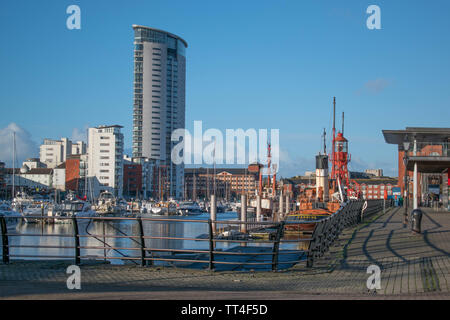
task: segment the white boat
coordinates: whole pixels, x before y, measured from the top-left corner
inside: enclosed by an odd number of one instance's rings
[[[34,197],[30,196],[23,192],[19,192],[16,197],[12,200],[11,206],[14,211],[21,212],[29,206],[37,202],[39,200]]]
[[[159,202],[152,205],[151,209],[151,213],[155,215],[173,215],[177,214],[177,203],[173,201],[168,201],[164,202]]]
[[[43,217],[47,216],[48,204],[44,203],[32,203],[27,206],[23,209],[21,213],[24,218],[24,222],[29,223],[33,223],[44,222],[44,219],[39,218],[39,219],[36,217]]]
[[[198,203],[194,201],[183,201],[178,204],[178,209],[177,207],[178,214],[183,215],[198,215],[202,213],[203,213],[203,211]]]
[[[113,215],[117,215],[122,214],[127,211],[126,210],[126,206],[125,209],[120,202],[115,198],[113,194],[107,191],[103,191],[99,196],[97,203],[93,208],[100,216]]]
[[[55,217],[67,218],[76,217],[84,218],[97,217],[98,215],[96,211],[92,210],[90,203],[80,200],[74,200],[72,201],[66,201],[63,203],[58,205],[54,205],[48,212],[48,216],[54,217],[57,219],[49,219],[49,222],[60,223],[71,223],[71,219],[59,219]],[[91,221],[91,219],[76,219],[79,224]]]
[[[3,204],[0,204],[0,216],[4,216],[6,224],[8,230],[13,229],[15,229],[17,225],[21,223],[22,217],[21,219],[22,215],[19,212],[13,211],[9,205],[5,203],[1,203]]]

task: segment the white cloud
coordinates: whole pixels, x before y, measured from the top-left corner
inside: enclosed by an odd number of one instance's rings
[[[72,131],[71,141],[75,142],[78,141],[82,141],[87,142],[87,135],[88,125],[85,125],[84,128],[80,129],[81,128],[74,128]]]
[[[0,161],[5,162],[7,167],[12,167],[13,157],[13,132],[15,132],[16,158],[16,166],[20,166],[26,158],[34,157],[38,157],[39,153],[38,145],[33,141],[30,133],[13,122],[8,125],[7,127],[0,129]]]
[[[280,148],[280,164],[279,171],[277,175],[283,177],[291,177],[299,175],[304,175],[305,171],[314,170],[315,168],[315,157],[307,158],[301,157],[299,156],[291,157],[287,150]]]

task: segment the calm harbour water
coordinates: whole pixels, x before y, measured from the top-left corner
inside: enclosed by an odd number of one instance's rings
[[[107,247],[107,249],[97,248],[81,249],[81,255],[90,259],[103,260],[103,256],[113,264],[139,264],[140,260],[119,259],[125,257],[140,257],[140,243],[138,238],[129,238],[139,234],[138,223],[132,220],[108,221],[95,221],[79,219],[80,246]],[[71,248],[62,248],[74,246],[73,227],[71,223],[63,224],[45,224],[22,223],[8,233],[19,234],[21,236],[9,236],[11,260],[20,259],[66,259],[73,259],[75,250]],[[200,215],[186,217],[174,216],[170,217],[158,216],[145,216],[151,218],[168,218],[172,221],[143,221],[144,236],[164,237],[195,238],[208,233],[208,224],[204,222],[182,222],[183,219],[196,220],[208,220],[209,212]],[[196,240],[160,239],[145,239],[146,248],[169,249],[186,249],[209,250],[209,242]],[[217,214],[217,220],[237,220],[239,215],[235,212],[227,212]],[[232,243],[216,242],[216,249],[228,250],[243,243]],[[43,246],[38,248],[20,248],[13,246],[20,245]],[[273,247],[270,243],[254,243],[250,246],[262,246]],[[297,245],[287,244],[282,248],[296,249]],[[124,238],[108,238],[107,235],[122,236],[129,236]],[[170,256],[170,252],[158,252],[158,255]],[[49,248],[45,246],[59,246],[59,248]],[[41,236],[26,236],[37,233]],[[109,247],[126,248],[128,249],[113,249]],[[68,237],[58,237],[54,235],[65,235]],[[24,256],[42,256],[40,257],[26,257]],[[225,226],[218,224],[218,228]]]

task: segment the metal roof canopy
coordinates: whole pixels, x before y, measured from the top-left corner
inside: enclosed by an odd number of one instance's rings
[[[396,144],[399,146],[399,150],[403,150],[403,143],[406,137],[408,141],[412,143],[414,139],[418,142],[446,142],[450,141],[450,128],[437,128],[415,127],[408,127],[404,130],[382,130],[386,143],[391,144]]]
[[[403,143],[406,139],[411,143],[413,143],[415,139],[418,142],[450,142],[450,128],[438,128],[416,127],[408,127],[404,130],[382,130],[385,140],[389,144],[398,144],[398,151],[404,151]],[[409,156],[408,160],[407,169],[411,171],[414,170],[414,163],[417,163],[418,171],[424,173],[443,173],[450,168],[450,157],[420,156]]]

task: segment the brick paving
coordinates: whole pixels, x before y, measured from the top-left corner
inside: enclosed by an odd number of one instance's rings
[[[426,210],[422,222],[422,234],[415,235],[407,228],[402,227],[403,209],[393,208],[384,213],[380,213],[365,223],[344,231],[340,238],[324,256],[317,261],[311,270],[302,263],[288,270],[279,272],[212,272],[204,270],[193,270],[177,268],[122,266],[99,264],[85,264],[81,266],[81,290],[68,290],[66,286],[67,275],[65,271],[70,263],[61,261],[45,262],[15,261],[8,265],[0,265],[0,298],[5,299],[450,299],[450,213]],[[381,290],[369,291],[366,284],[368,278],[367,267],[373,264],[381,268]]]

